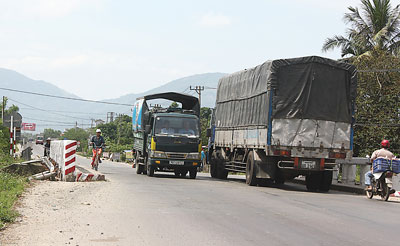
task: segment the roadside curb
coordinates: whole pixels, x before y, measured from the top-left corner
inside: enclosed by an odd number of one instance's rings
[[[331,186],[331,190],[341,191],[344,192],[353,193],[361,195],[365,194],[365,192],[364,187],[359,187],[346,185],[332,184]],[[305,185],[305,180],[298,179],[294,179],[294,180],[289,181],[293,183],[301,184]]]

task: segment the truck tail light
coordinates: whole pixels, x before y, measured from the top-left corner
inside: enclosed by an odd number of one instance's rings
[[[346,157],[346,153],[340,152],[330,152],[329,154],[329,158],[338,159],[345,159]]]
[[[289,150],[275,150],[274,153],[274,155],[281,156],[286,156],[290,157],[291,155],[291,151]]]

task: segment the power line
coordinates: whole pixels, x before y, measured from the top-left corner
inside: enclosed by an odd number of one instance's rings
[[[58,121],[47,120],[39,119],[28,117],[23,117],[23,119],[27,119],[32,120],[46,122],[54,123],[69,124],[73,124],[73,125],[77,124],[75,122],[71,122],[71,123],[70,122]]]
[[[69,113],[78,114],[94,115],[100,115],[104,116],[104,112],[103,114],[99,113],[95,113],[81,112],[68,111],[54,110],[48,110],[46,111],[53,112]],[[38,109],[28,108],[20,108],[18,109],[29,110],[36,110]]]
[[[188,91],[190,87],[187,87],[186,89],[181,92],[182,93],[184,93]]]
[[[60,96],[51,95],[33,92],[24,91],[20,90],[12,89],[8,88],[0,87],[0,90],[3,90],[15,92],[27,94],[41,96],[49,97],[63,99],[88,102],[94,103],[98,103],[114,105],[127,106],[133,107],[135,105],[127,104],[117,103],[101,101],[92,100],[76,98]]]
[[[31,108],[42,111],[50,113],[57,115],[58,115],[71,118],[83,120],[91,120],[87,118],[82,118],[68,115],[56,113],[57,112],[51,112],[51,111],[39,108],[23,103],[20,102],[10,98],[8,98],[8,100],[18,103]]]

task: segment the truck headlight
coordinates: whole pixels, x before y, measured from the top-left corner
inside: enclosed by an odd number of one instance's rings
[[[187,155],[187,159],[192,159],[196,160],[200,159],[200,153],[190,153]]]
[[[165,153],[161,151],[152,151],[151,153],[151,157],[156,158],[167,158]]]

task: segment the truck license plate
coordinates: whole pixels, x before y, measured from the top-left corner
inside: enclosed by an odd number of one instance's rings
[[[184,165],[184,161],[169,161],[169,164],[172,165]]]
[[[316,161],[302,161],[301,164],[301,168],[306,169],[315,169],[316,167]]]

